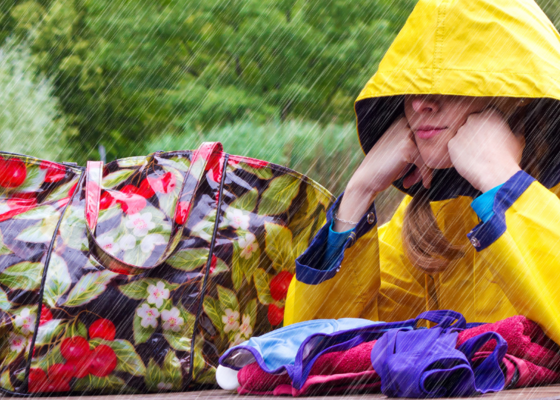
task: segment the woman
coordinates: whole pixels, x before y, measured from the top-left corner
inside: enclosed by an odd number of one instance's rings
[[[469,322],[494,322],[520,313],[537,322],[555,342],[560,343],[560,165],[559,153],[560,131],[560,35],[533,0],[420,0],[355,104],[359,140],[366,157],[328,213],[327,220],[306,251],[296,260],[296,275],[290,286],[285,311],[285,325],[316,318],[362,317],[373,320],[394,321],[412,318],[427,309],[452,309],[463,314]],[[375,196],[392,184],[407,194],[389,223],[377,228],[375,212]]]

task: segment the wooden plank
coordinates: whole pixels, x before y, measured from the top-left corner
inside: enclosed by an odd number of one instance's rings
[[[140,395],[132,395],[126,394],[118,395],[118,400],[203,400],[207,399],[212,400],[241,400],[245,398],[248,400],[261,400],[273,398],[270,396],[239,396],[237,393],[220,390],[209,390],[203,391],[180,393],[171,393]],[[560,384],[551,386],[527,388],[504,391],[497,393],[476,397],[477,399],[506,400],[523,400],[527,399],[538,400],[560,400]],[[306,397],[305,399],[313,400],[344,397],[345,400],[359,400],[384,399],[388,398],[381,394],[353,394],[355,395],[337,396],[328,396]],[[81,396],[80,398],[84,400],[108,400],[108,396]],[[49,400],[70,400],[76,397],[68,396],[62,397],[49,397]],[[26,397],[27,400],[44,400],[44,397]],[[446,400],[454,400],[451,397]]]

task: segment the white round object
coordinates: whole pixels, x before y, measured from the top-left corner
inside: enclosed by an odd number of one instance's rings
[[[219,365],[216,371],[216,379],[218,384],[222,389],[227,390],[236,390],[240,385],[237,378],[238,371],[230,368]]]

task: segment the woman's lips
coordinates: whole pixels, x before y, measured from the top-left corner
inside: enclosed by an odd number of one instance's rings
[[[418,129],[416,132],[418,138],[423,139],[428,139],[435,136],[441,132],[446,129],[445,127],[443,128],[436,128]]]

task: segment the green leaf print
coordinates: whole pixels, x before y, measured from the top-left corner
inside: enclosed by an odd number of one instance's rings
[[[60,214],[53,206],[43,206],[44,209],[40,212],[38,212],[30,218],[24,218],[27,219],[36,219],[39,215],[44,217],[36,224],[28,227],[19,233],[16,239],[20,241],[34,243],[43,243],[50,242],[60,218]],[[19,214],[19,217],[27,213]],[[34,210],[27,212],[31,214]],[[50,211],[46,216],[46,211]]]
[[[171,383],[173,390],[180,390],[182,386],[182,372],[181,364],[174,351],[170,350],[169,349],[163,362],[163,376],[165,380],[165,383]]]
[[[122,169],[115,172],[111,173],[104,177],[102,181],[102,185],[104,189],[111,189],[114,187],[119,185],[125,181],[133,174],[137,171],[133,169]]]
[[[87,275],[82,276],[78,282],[71,290],[66,300],[63,305],[67,307],[77,307],[85,304],[93,300],[106,290],[107,285],[117,274],[111,271],[98,271],[86,274]]]
[[[243,162],[239,162],[239,166],[246,171],[255,175],[259,178],[268,180],[268,179],[272,178],[273,174],[271,169],[266,167],[264,168],[254,168]]]
[[[3,255],[12,254],[12,252],[4,243],[2,234],[0,231],[0,256]]]
[[[128,297],[136,300],[140,300],[147,299],[150,295],[148,288],[151,288],[152,291],[157,288],[159,282],[163,283],[164,287],[171,292],[176,289],[180,285],[170,283],[164,280],[152,278],[143,278],[124,285],[119,286],[118,288],[124,295]]]
[[[265,251],[272,262],[274,267],[277,271],[286,270],[293,270],[295,266],[295,259],[292,248],[292,232],[287,228],[278,224],[268,223],[265,222],[265,229],[266,233],[265,238]]]
[[[191,339],[196,318],[193,314],[189,313],[181,304],[174,305],[169,302],[169,306],[161,312],[161,322],[164,336],[172,348],[179,351],[190,351],[191,345]]]
[[[60,319],[54,319],[43,323],[39,327],[38,332],[35,344],[38,346],[52,343],[64,330],[67,322]]]
[[[45,198],[44,203],[48,202],[57,201],[69,197],[69,193],[71,189],[77,182],[79,178],[75,178],[57,187]]]
[[[134,157],[129,157],[122,159],[117,160],[117,163],[120,168],[124,168],[137,167],[144,165],[145,165],[148,160],[148,156],[138,156]]]
[[[176,157],[172,157],[168,159],[164,158],[159,159],[158,162],[160,165],[165,166],[171,167],[184,172],[188,172],[190,167],[191,163],[189,159],[185,157],[178,156]]]
[[[252,280],[253,274],[259,264],[261,251],[257,239],[253,234],[249,232],[243,236],[240,236],[233,244],[232,269],[232,278],[235,290],[239,290],[242,282],[242,278],[244,275],[249,284]]]
[[[159,366],[154,360],[155,359],[150,359],[148,364],[147,371],[145,378],[145,384],[149,391],[153,392],[157,392],[163,389],[164,379],[163,373]]]
[[[43,269],[43,264],[41,263],[22,262],[11,266],[4,270],[0,275],[0,283],[13,290],[19,289],[20,290],[33,291],[39,289],[41,281]]]
[[[91,391],[95,390],[97,391],[118,392],[127,385],[124,380],[113,375],[109,375],[104,377],[98,377],[90,374],[83,378],[76,380],[74,386],[73,384],[73,389],[77,391]]]
[[[55,347],[51,349],[45,354],[41,356],[33,358],[32,365],[33,368],[40,368],[46,371],[54,364],[62,363],[62,364],[66,362],[60,351],[60,345],[56,345]]]
[[[232,291],[222,286],[217,285],[218,296],[220,303],[222,309],[224,310],[229,309],[233,311],[239,311],[239,304],[235,292]]]
[[[199,237],[203,239],[203,240],[210,241],[212,237],[216,218],[216,210],[214,209],[207,215],[195,225],[191,229],[191,235]]]
[[[4,291],[4,290],[0,288],[0,310],[7,311],[11,308],[12,305],[11,304],[8,299],[7,295]]]
[[[248,315],[250,318],[251,323],[250,324],[252,329],[253,327],[253,330],[255,325],[257,314],[257,303],[256,299],[251,299],[247,304],[245,308],[243,313],[244,315]]]
[[[234,209],[240,209],[248,212],[252,212],[255,208],[257,204],[258,192],[257,188],[253,188],[253,189],[247,192],[235,200],[229,206]]]
[[[270,182],[268,187],[262,194],[258,210],[258,215],[276,215],[287,211],[296,195],[297,197],[301,181],[298,179],[289,175],[283,175],[274,179]]]
[[[55,253],[52,253],[48,268],[44,291],[44,302],[51,308],[56,307],[58,299],[63,295],[64,295],[71,285],[72,281],[68,269],[67,265],[64,259]]]
[[[124,372],[134,376],[144,376],[146,373],[146,368],[140,357],[135,350],[134,346],[128,341],[119,339],[112,341],[108,341],[97,338],[90,340],[90,345],[94,345],[94,348],[102,344],[111,347],[114,351],[117,357],[117,365],[115,370]]]
[[[75,320],[67,324],[66,329],[64,336],[64,337],[68,338],[71,337],[80,336],[87,339],[88,337],[88,330],[84,323],[83,323],[77,319],[75,319]]]
[[[257,292],[258,298],[260,303],[266,305],[273,303],[275,302],[271,295],[269,285],[270,285],[271,277],[266,271],[259,267],[254,273],[255,285]]]
[[[222,316],[223,312],[221,308],[219,300],[209,297],[205,297],[203,304],[203,309],[206,314],[210,319],[215,327],[222,333],[223,331],[224,325],[222,321]]]
[[[173,267],[180,270],[187,271],[192,271],[196,269],[205,265],[207,261],[209,253],[209,248],[192,248],[178,251],[171,256],[166,262]]]
[[[7,390],[14,391],[14,389],[11,383],[10,376],[10,372],[9,370],[5,370],[0,376],[0,387],[3,388]]]
[[[193,360],[193,376],[196,381],[198,376],[205,370],[206,364],[202,352],[202,348],[204,343],[204,339],[202,337],[198,336],[195,341]]]

